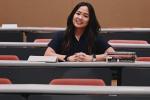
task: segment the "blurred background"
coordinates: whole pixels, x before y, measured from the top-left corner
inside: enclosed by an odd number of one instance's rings
[[[97,17],[100,23],[103,28],[126,27],[142,27],[140,28],[150,27],[150,19],[149,21],[150,15],[149,11],[150,7],[150,0],[0,0],[0,8],[1,6],[0,13],[0,24],[18,24],[18,26],[29,26],[58,27],[65,27],[66,23],[67,17],[73,8],[78,2],[82,1],[86,1],[91,2],[95,9]]]

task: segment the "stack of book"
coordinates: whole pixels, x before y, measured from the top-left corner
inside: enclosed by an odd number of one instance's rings
[[[136,53],[134,52],[111,52],[107,53],[106,61],[109,62],[135,62],[136,57]]]

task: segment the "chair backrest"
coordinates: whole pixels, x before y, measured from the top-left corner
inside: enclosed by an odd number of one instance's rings
[[[15,55],[0,55],[0,60],[19,60],[19,57]]]
[[[48,39],[42,38],[38,39],[40,38],[36,39],[35,38],[34,42],[48,42],[48,43],[53,39]]]
[[[12,84],[11,80],[7,78],[0,78],[0,84]]]
[[[108,43],[122,43],[135,44],[148,44],[148,42],[144,40],[109,40]]]
[[[105,82],[101,79],[53,79],[50,83],[50,84],[55,85],[88,85],[101,86],[105,86]]]
[[[150,61],[150,57],[138,57],[137,56],[136,61]]]

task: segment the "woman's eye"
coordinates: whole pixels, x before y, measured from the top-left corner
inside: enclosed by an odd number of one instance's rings
[[[84,17],[88,18],[89,16],[88,15],[84,15]]]
[[[75,13],[78,15],[80,15],[80,13]]]
[[[88,18],[88,16],[86,14],[84,17]]]

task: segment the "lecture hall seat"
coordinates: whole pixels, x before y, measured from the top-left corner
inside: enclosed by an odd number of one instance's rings
[[[19,57],[15,55],[0,55],[0,60],[19,60]],[[6,78],[0,78],[0,84],[10,84],[13,83],[9,80],[11,79]],[[3,73],[6,73],[2,71],[8,69],[6,68],[2,68],[1,66],[0,73],[1,71],[1,76],[0,77],[3,76]],[[11,73],[10,71],[9,73]],[[4,74],[4,76],[5,76],[5,75]]]
[[[95,100],[95,96],[94,98],[95,95],[88,94],[86,95],[82,95],[78,94],[74,95],[75,94],[70,94],[68,95],[64,94],[58,95],[53,94],[49,95],[41,95],[43,96],[39,95],[31,95],[29,96],[29,100],[50,100],[48,99],[55,100]],[[105,86],[105,82],[101,79],[78,79],[68,78],[65,78],[61,79],[52,79],[54,80],[50,81],[50,85],[88,85],[92,86],[90,85],[95,86]]]
[[[19,60],[19,57],[15,55],[0,55],[0,60]]]
[[[136,52],[137,56],[150,56],[150,54],[147,48],[140,48],[142,49],[136,48],[129,48],[121,47],[123,48],[118,47],[120,48],[115,47],[113,48],[117,51],[127,51],[131,52],[129,51]],[[111,38],[108,42],[109,44],[113,46],[113,45],[118,44],[136,44],[134,45],[143,44],[149,44],[148,41],[144,40],[111,40]]]
[[[150,57],[138,57],[137,56],[136,61],[147,61],[145,62],[150,61]]]
[[[0,60],[19,60],[19,57],[15,55],[0,55]],[[0,78],[0,84],[4,83],[7,84],[11,84],[12,82],[7,78]]]
[[[105,82],[101,79],[70,79],[64,78],[66,79],[54,79],[49,83],[52,85],[87,85],[100,86],[105,86]]]
[[[38,43],[39,42],[43,43],[44,42],[49,43],[52,39],[40,38],[38,38],[33,41]]]
[[[21,95],[17,94],[6,94],[0,93],[0,99],[3,100],[25,100]],[[12,84],[11,80],[7,78],[2,78],[1,76],[0,81],[0,85],[5,84]]]
[[[11,80],[7,78],[0,78],[0,84],[12,84]]]

